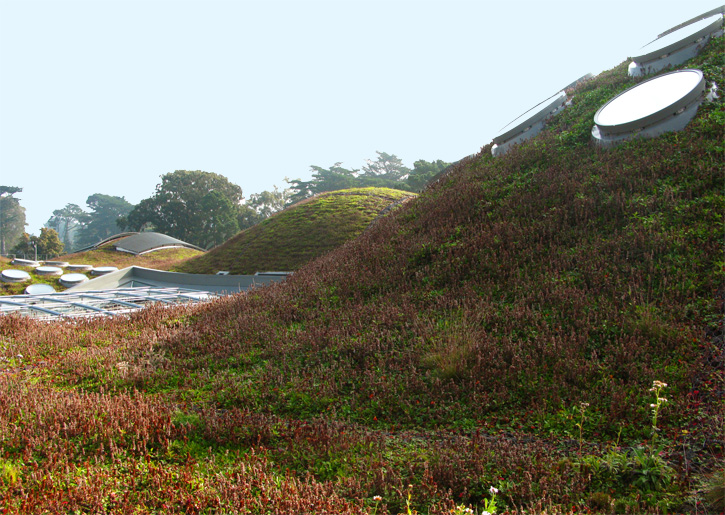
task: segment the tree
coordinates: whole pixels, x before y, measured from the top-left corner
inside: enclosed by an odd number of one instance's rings
[[[19,241],[14,248],[13,252],[27,256],[36,256],[36,250],[38,256],[57,256],[63,252],[63,245],[57,233],[54,229],[43,227],[40,232],[40,236],[30,235],[24,232]]]
[[[450,166],[450,163],[439,160],[432,162],[428,162],[424,160],[419,160],[414,162],[414,168],[410,173],[406,179],[406,181],[411,190],[419,192],[437,175]]]
[[[74,249],[73,242],[73,237],[75,232],[88,217],[87,213],[77,205],[68,203],[64,208],[53,211],[53,216],[46,222],[46,226],[57,231],[61,237],[66,251],[70,251]]]
[[[81,227],[78,231],[78,240],[76,246],[80,248],[93,245],[119,232],[119,227],[116,222],[121,217],[125,216],[132,210],[134,206],[122,197],[108,195],[97,193],[88,197],[86,202],[91,211],[80,216]]]
[[[290,202],[296,202],[322,192],[346,189],[358,186],[357,177],[360,171],[356,169],[350,170],[341,167],[342,162],[337,162],[328,169],[317,166],[311,166],[312,174],[312,180],[304,182],[299,179],[291,180],[285,179],[290,186],[290,190],[294,192],[290,198]]]
[[[375,161],[368,159],[366,164],[363,168],[363,173],[362,177],[367,178],[373,177],[396,181],[400,181],[412,171],[403,165],[402,161],[397,156],[388,154],[384,152],[376,151],[378,156]]]
[[[238,223],[240,230],[246,229],[256,224],[282,210],[288,205],[291,197],[291,193],[290,189],[286,189],[280,190],[275,184],[273,191],[265,191],[250,195],[250,197],[240,208],[238,216]]]
[[[60,239],[58,234],[54,229],[43,227],[40,231],[40,235],[37,240],[38,252],[46,256],[55,256],[59,255],[63,252],[64,246]]]
[[[204,215],[196,217],[200,224],[200,230],[195,235],[199,243],[194,243],[204,248],[211,248],[222,243],[238,232],[239,228],[237,220],[237,210],[228,198],[218,191],[211,191],[202,197],[199,203],[200,211]]]
[[[224,241],[239,231],[237,217],[242,200],[242,189],[222,175],[201,171],[178,170],[164,175],[153,196],[143,200],[125,217],[119,219],[119,224],[129,230],[139,230],[153,228],[157,231],[193,244],[206,248]]]
[[[416,169],[412,170],[405,166],[399,157],[384,152],[376,151],[377,156],[376,160],[368,159],[362,169],[344,169],[339,161],[327,169],[317,166],[311,166],[312,178],[308,181],[284,179],[289,185],[292,194],[287,201],[291,203],[299,201],[319,193],[351,188],[372,187],[389,188],[410,191],[420,190],[434,174],[449,165],[439,160],[431,164],[422,160],[416,162]]]
[[[19,200],[12,195],[22,191],[22,188],[9,186],[0,186],[0,254],[5,254],[8,249],[13,247],[20,239],[24,232],[26,224],[25,209],[20,205]]]

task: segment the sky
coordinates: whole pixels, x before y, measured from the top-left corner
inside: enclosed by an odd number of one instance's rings
[[[178,170],[201,170],[220,174],[242,187],[245,196],[285,185],[284,178],[310,180],[310,166],[360,168],[379,151],[397,155],[409,168],[419,159],[453,162],[481,150],[512,120],[580,77],[613,68],[669,28],[719,6],[718,0],[536,1],[390,0],[283,1],[159,0],[0,0],[0,185],[23,187],[17,196],[26,210],[27,232],[37,234],[55,210],[73,202],[86,210],[86,198],[95,193],[122,196],[134,204],[152,195],[162,175]]]

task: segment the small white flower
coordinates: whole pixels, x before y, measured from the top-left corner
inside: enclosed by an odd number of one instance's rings
[[[651,409],[652,408],[654,408],[658,405],[654,404],[650,404]]]
[[[491,486],[489,490],[491,494],[495,494],[499,493],[499,490],[493,486]]]
[[[377,495],[373,497],[373,501],[378,502],[382,501],[382,497],[378,495]]]
[[[484,511],[480,514],[483,515],[491,515],[491,513],[487,511]]]

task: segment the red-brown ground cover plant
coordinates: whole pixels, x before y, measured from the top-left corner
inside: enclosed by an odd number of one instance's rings
[[[414,200],[379,221],[359,237],[302,268],[286,282],[192,307],[150,308],[124,318],[49,323],[0,316],[0,504],[6,512],[195,513],[464,513],[464,508],[511,513],[626,513],[705,512],[704,477],[723,467],[723,145],[725,109],[722,99],[704,105],[686,130],[649,140],[636,139],[605,151],[588,142],[593,114],[603,102],[635,83],[623,64],[578,87],[572,104],[537,137],[495,160],[486,146],[479,155],[461,161]],[[709,80],[724,83],[722,38],[717,38],[689,65],[701,68]],[[668,385],[651,392],[654,380]]]

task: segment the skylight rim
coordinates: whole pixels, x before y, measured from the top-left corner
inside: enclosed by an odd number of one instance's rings
[[[691,104],[704,94],[706,86],[706,82],[702,71],[697,69],[683,69],[655,76],[631,87],[606,102],[594,115],[594,123],[603,134],[622,134],[645,128],[649,126],[664,120],[681,109]],[[661,80],[665,77],[683,73],[696,73],[699,77],[697,84],[687,93],[675,101],[666,105],[647,115],[631,120],[620,123],[604,123],[600,121],[601,114],[614,103],[635,90],[653,81]]]
[[[564,105],[567,100],[566,92],[562,90],[529,109],[500,130],[505,131],[498,135],[492,140],[494,144],[501,145],[524,131],[530,126],[544,119],[550,114],[552,110],[556,109]],[[510,126],[516,122],[520,118],[524,116],[528,113],[535,110],[538,106],[543,106],[527,118],[515,125],[511,129],[505,130]]]
[[[678,40],[663,47],[654,46],[643,53],[630,57],[631,60],[640,65],[645,65],[651,61],[655,61],[665,56],[694,44],[697,40],[708,36],[723,28],[723,14],[716,14],[708,18],[694,22],[705,21],[711,18],[717,18],[705,27],[691,34],[684,35]],[[638,51],[642,51],[655,44],[661,39],[668,36],[690,27],[690,25],[686,25],[673,32],[666,33],[642,47]]]

